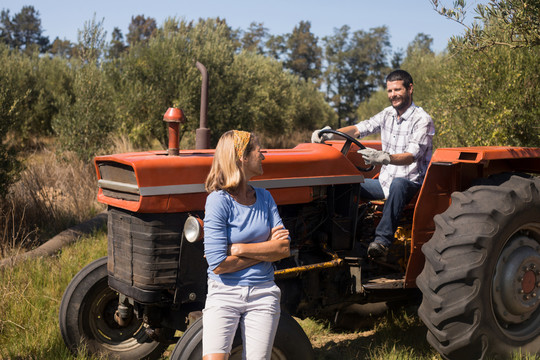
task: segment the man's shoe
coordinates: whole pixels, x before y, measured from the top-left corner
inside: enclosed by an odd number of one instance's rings
[[[371,242],[368,247],[368,256],[372,258],[378,258],[385,257],[388,253],[388,248],[385,246],[379,243],[375,242]]]

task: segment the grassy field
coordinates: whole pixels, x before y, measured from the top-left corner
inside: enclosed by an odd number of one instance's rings
[[[61,250],[57,256],[28,261],[11,268],[0,269],[0,360],[16,359],[57,360],[80,359],[94,360],[100,357],[90,357],[83,355],[73,356],[63,343],[58,326],[58,310],[64,290],[73,276],[86,264],[105,255],[107,251],[105,229]],[[369,320],[371,325],[358,331],[341,332],[332,330],[328,325],[311,319],[299,320],[311,340],[318,360],[368,359],[381,360],[415,359],[426,360],[443,359],[427,343],[425,339],[426,329],[416,315],[415,308],[403,308],[394,313],[390,312]],[[537,359],[537,357],[524,357],[517,355],[513,359]]]
[[[104,232],[100,232],[64,249],[55,257],[27,261],[12,268],[0,270],[0,359],[90,359],[84,356],[73,357],[63,343],[58,326],[58,310],[63,292],[72,277],[85,265],[93,260],[106,255],[106,236]],[[378,319],[374,328],[355,332],[333,332],[327,325],[307,319],[301,321],[302,325],[313,343],[318,359],[440,359],[426,343],[424,339],[425,330],[417,318],[406,311],[395,315],[389,314]]]

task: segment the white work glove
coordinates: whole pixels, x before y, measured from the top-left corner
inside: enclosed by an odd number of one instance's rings
[[[334,134],[327,133],[320,135],[319,134],[320,131],[322,130],[331,129],[331,127],[329,126],[325,126],[325,127],[319,130],[315,130],[312,134],[311,141],[313,143],[322,143],[322,142],[327,140],[331,140],[334,138]]]
[[[358,150],[358,153],[362,154],[362,156],[364,160],[367,165],[374,164],[372,165],[377,165],[381,164],[386,165],[390,163],[390,154],[386,152],[377,150],[372,148],[366,148],[364,149]]]

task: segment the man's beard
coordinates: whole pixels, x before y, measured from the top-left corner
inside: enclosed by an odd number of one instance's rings
[[[392,104],[392,101],[390,101],[392,106],[393,106],[396,111],[405,110],[410,106],[410,103],[412,103],[411,98],[408,96],[405,96],[401,97],[401,103],[400,101],[399,105],[395,106]]]

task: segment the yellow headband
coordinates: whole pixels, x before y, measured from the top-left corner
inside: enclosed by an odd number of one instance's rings
[[[242,159],[243,156],[248,144],[250,140],[251,135],[249,132],[243,131],[233,130],[234,138],[234,144],[236,153],[239,159]]]

